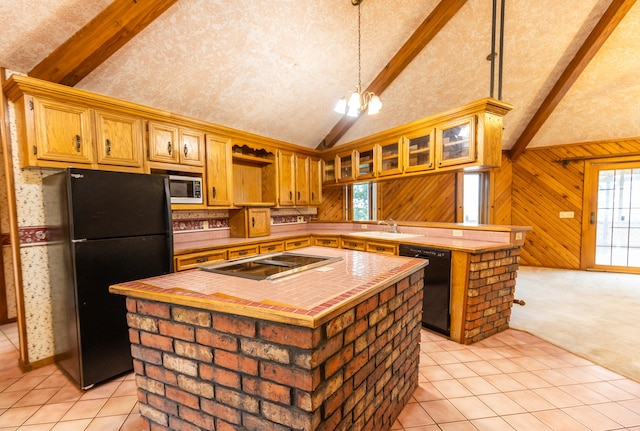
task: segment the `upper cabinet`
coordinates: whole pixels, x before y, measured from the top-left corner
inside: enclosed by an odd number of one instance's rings
[[[141,118],[136,116],[97,109],[93,111],[95,115],[96,136],[97,163],[104,165],[127,166],[138,168],[143,166],[143,122]]]
[[[152,168],[167,169],[190,172],[202,172],[205,164],[205,132],[168,123],[150,120],[148,124],[149,147],[148,156]]]
[[[321,181],[322,169],[322,162],[319,158],[315,158],[305,154],[296,153],[284,150],[278,150],[278,181],[279,189],[278,206],[317,206],[321,204],[322,200],[322,185]]]
[[[436,133],[438,149],[438,166],[443,167],[470,163],[475,161],[478,155],[476,154],[475,116],[470,116],[439,125],[436,129]]]
[[[25,95],[16,103],[20,137],[20,157],[21,167],[45,167],[62,168],[70,166],[98,169],[133,171],[143,172],[143,123],[140,117],[119,112],[92,108],[86,105],[52,99],[46,97]]]
[[[211,134],[207,134],[206,137],[206,191],[207,206],[232,206],[232,187],[231,140],[227,138],[221,137]]]
[[[434,147],[434,133],[433,129],[428,129],[403,137],[404,157],[404,167],[403,172],[414,172],[427,171],[434,168],[434,158],[435,154]]]
[[[320,206],[322,203],[322,186],[323,182],[322,178],[323,174],[323,161],[319,158],[315,157],[311,157],[309,160],[309,206]]]
[[[277,196],[276,190],[277,182],[275,149],[264,147],[252,147],[247,144],[235,143],[232,150],[233,205],[247,207],[258,206],[276,206]]]
[[[499,167],[501,163],[502,139],[502,118],[512,108],[508,104],[489,98],[485,98],[453,110],[432,116],[361,139],[328,151],[323,157],[325,161],[324,184],[327,185],[379,178],[391,178],[451,170],[455,170]]]

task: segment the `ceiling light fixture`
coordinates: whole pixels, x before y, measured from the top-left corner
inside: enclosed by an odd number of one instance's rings
[[[361,20],[360,5],[363,0],[351,0],[352,4],[358,6],[358,83],[354,91],[348,92],[346,96],[339,100],[334,110],[339,113],[352,117],[358,117],[361,112],[366,110],[369,115],[377,114],[380,110],[382,106],[380,99],[374,92],[369,91],[363,92],[361,81]]]

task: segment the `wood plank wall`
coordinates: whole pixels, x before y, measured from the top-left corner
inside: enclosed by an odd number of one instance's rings
[[[332,186],[330,187],[324,187],[322,191],[323,197],[321,206],[318,209],[318,220],[333,222],[345,221],[344,196],[344,186]]]
[[[502,158],[501,167],[493,170],[491,174],[492,188],[491,195],[493,200],[490,224],[511,225],[512,213],[511,215],[512,201],[512,192],[513,166],[506,152],[503,152]]]
[[[520,263],[524,265],[572,269],[581,269],[582,222],[583,200],[589,198],[584,196],[584,160],[571,161],[565,166],[557,160],[578,157],[609,157],[613,155],[626,156],[630,154],[640,154],[640,138],[634,139],[577,144],[565,146],[528,149],[512,166],[513,176],[511,200],[512,215],[510,224],[530,226],[534,229],[527,233],[525,243],[522,249]],[[559,219],[559,211],[574,211],[574,218],[566,219]]]
[[[449,173],[436,175],[416,176],[404,179],[382,182],[378,183],[380,200],[378,204],[380,211],[380,219],[392,218],[396,220],[428,222],[455,222],[456,194],[456,174]]]

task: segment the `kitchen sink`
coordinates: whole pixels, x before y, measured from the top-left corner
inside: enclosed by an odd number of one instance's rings
[[[360,231],[350,232],[347,234],[351,236],[356,236],[368,238],[383,239],[400,239],[420,237],[425,236],[421,234],[405,233],[397,232],[397,233],[385,231],[368,231],[364,232]]]

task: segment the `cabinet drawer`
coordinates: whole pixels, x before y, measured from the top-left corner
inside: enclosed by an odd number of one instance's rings
[[[319,246],[338,248],[339,246],[339,241],[338,237],[314,237],[314,245]]]
[[[260,254],[267,253],[271,253],[284,251],[285,247],[284,242],[280,241],[276,242],[273,242],[263,243],[259,245],[259,250]]]
[[[396,250],[397,246],[395,244],[391,244],[382,242],[375,242],[367,241],[366,246],[366,252],[373,252],[377,253],[395,255],[397,254]]]
[[[311,245],[311,239],[307,237],[308,238],[301,238],[289,240],[288,239],[285,243],[285,249],[287,250],[291,250],[299,248],[307,247]]]
[[[200,252],[175,257],[175,271],[181,271],[193,268],[208,262],[212,262],[227,259],[227,254],[226,250],[213,250],[215,251]]]
[[[365,241],[363,240],[357,240],[345,238],[341,239],[341,248],[354,250],[365,251],[366,247],[365,246]]]
[[[228,249],[228,258],[229,260],[238,258],[247,257],[259,254],[259,245],[251,245],[253,246],[248,246],[232,248]]]

